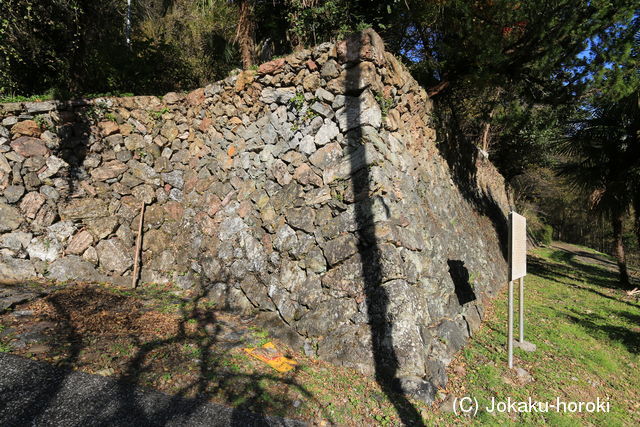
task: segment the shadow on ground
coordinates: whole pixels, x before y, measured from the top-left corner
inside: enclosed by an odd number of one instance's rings
[[[229,418],[231,425],[244,426],[251,419],[250,425],[273,425],[274,419],[265,414],[277,414],[294,404],[286,390],[295,392],[303,400],[315,400],[314,395],[296,381],[296,372],[282,377],[275,372],[245,374],[230,364],[227,355],[232,350],[249,344],[238,329],[218,317],[207,303],[203,291],[188,300],[178,300],[180,319],[173,326],[162,324],[162,318],[151,317],[152,310],[139,300],[126,295],[118,295],[96,286],[73,287],[50,294],[45,300],[49,308],[38,316],[49,319],[50,328],[45,332],[57,353],[57,366],[69,369],[66,374],[56,375],[35,387],[39,379],[24,371],[19,387],[30,392],[28,399],[21,404],[11,403],[11,412],[2,407],[8,402],[0,403],[5,425],[21,425],[46,423],[47,415],[55,401],[59,399],[72,372],[71,368],[80,368],[88,363],[80,355],[99,339],[112,337],[115,346],[123,336],[132,341],[135,351],[129,358],[118,358],[120,375],[116,376],[115,397],[102,405],[94,404],[95,417],[82,425],[102,425],[124,420],[140,425],[163,425],[173,420],[187,419],[210,404],[209,399],[233,403],[234,407]],[[172,389],[170,397],[152,406],[144,405],[139,396],[140,390],[133,387],[148,384],[149,375],[158,375],[157,363],[165,368],[163,375],[180,375],[180,363],[185,357],[198,359],[198,370],[182,377],[186,378]],[[278,394],[266,387],[267,383],[286,385],[285,392]],[[150,330],[164,330],[159,339],[148,339]],[[321,417],[333,423],[330,414],[324,412]]]
[[[548,263],[538,258],[530,257],[528,261],[528,268],[531,273],[544,277],[546,279],[565,284],[571,284],[564,282],[558,282],[558,277],[576,281],[583,281],[594,284],[600,287],[610,289],[623,290],[627,289],[619,282],[619,275],[616,270],[593,264],[580,262],[575,259],[578,254],[561,249],[556,249],[551,255],[551,259],[559,263],[567,264],[580,274],[579,275],[570,273],[568,269],[559,264]],[[632,277],[631,279],[633,284],[638,285],[640,281]],[[601,296],[609,297],[608,295],[600,294]]]
[[[622,293],[619,298],[615,294],[625,289],[620,283],[618,274],[614,271],[601,266],[582,263],[575,260],[579,253],[569,252],[558,248],[549,258],[559,263],[563,263],[573,268],[569,269],[560,264],[550,263],[536,257],[530,257],[528,261],[528,269],[530,273],[565,286],[578,289],[592,293],[600,297],[615,301],[636,309],[640,308],[640,304],[625,300]],[[612,341],[619,342],[627,348],[629,352],[636,354],[640,353],[640,327],[634,330],[626,327],[612,324],[611,318],[620,317],[626,319],[629,323],[640,325],[640,316],[627,311],[620,311],[612,312],[606,317],[590,311],[586,312],[570,309],[570,312],[562,312],[565,317],[586,330],[588,334],[598,339],[605,337]],[[600,291],[589,284],[602,288]],[[614,293],[606,292],[613,289]],[[580,281],[585,285],[579,285]],[[593,258],[599,261],[599,258]]]
[[[576,310],[571,310],[574,314],[565,316],[588,332],[587,333],[595,338],[601,339],[603,336],[607,337],[610,341],[619,342],[631,353],[636,354],[640,353],[640,330],[632,330],[623,326],[611,325],[611,318],[592,313],[585,314]],[[636,322],[640,321],[640,317],[627,312],[618,312],[611,313],[611,316],[618,316],[630,319]]]

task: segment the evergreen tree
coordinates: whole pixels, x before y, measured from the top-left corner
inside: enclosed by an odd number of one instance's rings
[[[478,1],[445,0],[436,2],[408,1],[408,8],[395,8],[399,20],[411,22],[404,34],[398,34],[394,42],[411,63],[414,74],[434,98],[439,111],[455,111],[456,124],[440,120],[440,125],[459,130],[468,140],[489,153],[509,180],[522,172],[529,162],[537,157],[544,164],[552,138],[561,132],[561,125],[579,98],[604,81],[612,82],[612,65],[626,71],[617,73],[616,81],[621,82],[633,72],[633,66],[629,61],[629,52],[640,25],[636,12],[637,2],[624,0],[616,1],[577,2],[568,0],[516,2],[505,0]]]
[[[614,237],[614,250],[620,273],[620,281],[625,286],[629,286],[629,276],[627,270],[624,245],[622,236],[624,220],[632,204],[637,205],[640,197],[638,180],[640,168],[640,117],[638,105],[640,91],[637,87],[635,92],[617,101],[606,99],[597,99],[581,112],[585,117],[574,122],[568,130],[568,134],[561,146],[561,153],[570,158],[558,168],[561,175],[568,177],[573,184],[589,195],[590,209],[611,221]]]

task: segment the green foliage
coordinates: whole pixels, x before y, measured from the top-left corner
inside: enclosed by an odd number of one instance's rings
[[[560,106],[552,106],[540,104],[534,105],[528,105],[517,99],[509,101],[504,101],[494,106],[495,114],[490,121],[492,128],[492,134],[490,138],[490,158],[509,182],[525,170],[535,166],[549,167],[553,161],[553,148],[556,141],[563,136],[563,124],[569,115],[568,107]]]
[[[255,343],[251,345],[254,345],[258,347],[268,343],[271,339],[267,330],[254,326],[250,327],[252,337]]]
[[[52,117],[46,114],[43,114],[39,115],[35,115],[34,120],[38,125],[42,131],[49,131],[54,133],[56,132],[56,128],[55,123]]]
[[[540,228],[534,231],[534,236],[538,242],[545,245],[549,245],[552,241],[553,237],[553,228],[549,225],[545,224]]]
[[[291,127],[291,131],[294,132],[300,129],[304,125],[308,123],[319,115],[308,107],[308,106],[316,101],[316,99],[312,99],[309,101],[307,101],[303,93],[298,93],[289,100],[289,105],[291,105],[298,115],[296,120]]]
[[[297,111],[301,111],[304,106],[306,105],[306,101],[304,95],[304,93],[296,93],[296,95],[290,99],[289,104],[293,106]]]
[[[54,98],[53,94],[46,94],[42,95],[23,96],[19,95],[0,95],[0,103],[28,102],[33,102],[50,100]]]
[[[180,0],[169,3],[158,0],[142,0],[134,3],[132,42],[126,45],[124,32],[125,2],[113,0],[86,2],[79,0],[47,0],[36,2],[21,0],[5,0],[2,5],[3,15],[0,19],[0,55],[4,58],[0,65],[0,96],[25,95],[53,90],[57,99],[93,93],[118,93],[123,92],[160,94],[169,91],[203,85],[207,81],[220,78],[233,66],[234,60],[230,42],[233,32],[235,12],[233,6],[223,1],[212,1],[212,7],[204,8],[192,2]]]
[[[559,146],[560,152],[566,159],[559,167],[560,173],[567,177],[574,186],[588,194],[591,208],[609,218],[622,214],[630,208],[634,198],[640,197],[640,84],[635,92],[618,101],[613,101],[608,98],[594,100],[588,105],[578,111],[578,119],[569,125],[566,137]]]
[[[156,120],[159,120],[162,116],[164,114],[170,111],[167,107],[165,107],[160,110],[156,111],[150,111],[149,114],[150,117]]]
[[[530,235],[539,242],[546,226],[551,226],[556,239],[576,243],[584,244],[596,248],[602,252],[609,252],[611,243],[611,229],[609,223],[594,216],[593,212],[586,209],[587,199],[584,194],[578,191],[567,184],[565,179],[556,175],[554,169],[547,167],[528,167],[526,171],[512,180],[512,186],[515,194],[517,211],[526,217]]]
[[[190,343],[186,343],[182,345],[182,349],[183,353],[189,357],[199,359],[202,357],[202,350],[198,345]]]
[[[288,5],[287,18],[289,25],[288,32],[293,46],[309,46],[334,39],[338,35],[342,35],[350,31],[344,17],[349,17],[348,10],[348,2],[341,0],[329,0],[317,2],[310,2],[307,0],[287,0]],[[336,30],[336,24],[342,22],[342,24]]]
[[[392,98],[388,98],[384,97],[384,94],[380,93],[375,93],[375,99],[377,102],[381,110],[381,114],[383,119],[388,115],[389,110],[395,106],[394,100]]]
[[[415,43],[409,54],[418,57],[428,73],[424,76],[426,84],[448,82],[449,86],[467,83],[476,88],[516,88],[525,98],[540,100],[565,96],[582,85],[581,78],[603,68],[603,62],[591,64],[579,55],[587,46],[587,40],[600,40],[598,46],[591,45],[594,56],[608,51],[610,60],[621,59],[614,54],[621,44],[620,40],[608,35],[632,19],[636,5],[633,1],[582,3],[566,0],[556,1],[552,7],[541,1],[517,3],[507,0],[489,2],[470,2],[458,1],[436,2],[409,1],[412,13],[401,11],[402,16],[420,26],[406,37]]]
[[[233,42],[235,35],[237,11],[233,3],[223,0],[206,0],[195,2],[183,0],[169,3],[158,0],[148,0],[140,4],[138,13],[144,17],[138,24],[138,37],[144,40],[148,40],[160,50],[171,63],[180,64],[181,68],[177,70],[178,74],[166,72],[164,77],[172,86],[171,90],[179,90],[202,86],[210,82],[224,78],[234,68],[239,64],[238,51]]]
[[[394,13],[413,24],[413,30],[391,33],[387,43],[398,48],[410,60],[413,73],[435,98],[437,110],[451,111],[444,120],[439,121],[440,135],[452,132],[489,152],[503,174],[510,180],[532,164],[547,165],[551,143],[562,133],[562,127],[580,94],[585,93],[599,81],[608,80],[613,85],[613,74],[620,80],[628,79],[635,66],[629,61],[630,41],[638,30],[638,18],[633,16],[635,6],[633,1],[581,3],[565,0],[554,2],[553,7],[539,1],[520,3],[501,0],[492,2],[465,2],[461,1],[429,2],[410,1],[408,10],[398,8]],[[616,74],[605,70],[624,69]]]
[[[302,118],[303,121],[305,122],[309,122],[315,118],[316,117],[318,117],[318,113],[309,108],[305,111],[305,112]]]
[[[569,126],[566,137],[560,146],[560,153],[565,156],[565,160],[558,168],[559,172],[566,177],[573,186],[584,193],[588,198],[588,207],[599,216],[611,221],[617,261],[620,268],[621,282],[630,286],[625,262],[624,245],[624,221],[632,207],[640,207],[640,81],[636,81],[634,91],[620,99],[605,97],[594,99],[577,113],[578,119]],[[636,234],[640,242],[640,216],[635,209]]]
[[[98,101],[86,109],[85,114],[88,119],[95,123],[101,121],[108,112],[108,106],[104,102]]]
[[[98,98],[113,97],[129,97],[134,96],[134,94],[130,92],[111,91],[109,92],[97,93],[93,93],[83,94],[83,98],[90,99]]]

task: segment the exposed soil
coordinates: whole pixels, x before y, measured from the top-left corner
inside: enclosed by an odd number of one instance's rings
[[[179,396],[204,398],[256,412],[301,419],[322,425],[328,423],[350,424],[391,423],[399,422],[391,403],[375,381],[348,369],[334,366],[308,357],[269,337],[269,333],[258,326],[252,316],[241,317],[216,309],[213,303],[195,293],[175,293],[171,288],[148,287],[135,291],[97,285],[75,284],[50,288],[38,285],[0,287],[6,291],[28,296],[28,301],[19,303],[0,315],[0,350],[56,365],[119,379]],[[259,346],[269,341],[274,342],[280,352],[298,363],[295,370],[283,374],[244,353],[244,348]]]

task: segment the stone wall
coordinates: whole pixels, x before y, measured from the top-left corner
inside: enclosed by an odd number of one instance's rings
[[[435,131],[430,127],[431,101],[399,62],[386,51],[378,35],[368,30],[336,45],[324,44],[262,65],[185,95],[98,99],[89,101],[0,104],[0,280],[108,281],[129,284],[141,204],[145,204],[141,281],[171,282],[183,288],[201,287],[223,308],[243,312],[258,312],[284,339],[325,360],[357,368],[363,372],[399,378],[402,386],[427,400],[447,380],[443,369],[481,322],[485,303],[506,280],[506,264],[500,242],[509,204],[502,179],[489,162],[472,150],[471,180],[462,189],[437,145]]]

